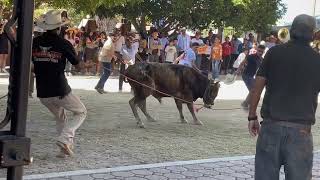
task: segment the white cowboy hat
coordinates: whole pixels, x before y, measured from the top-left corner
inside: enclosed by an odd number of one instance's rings
[[[237,74],[227,74],[223,82],[225,83],[223,84],[229,85],[233,84],[236,80],[237,76]]]
[[[42,33],[46,31],[38,26],[35,26],[34,28],[34,32],[38,32]]]
[[[61,11],[57,10],[49,10],[37,23],[37,25],[41,28],[45,30],[53,30],[62,26],[69,23],[69,21],[67,21],[63,22],[61,16]]]

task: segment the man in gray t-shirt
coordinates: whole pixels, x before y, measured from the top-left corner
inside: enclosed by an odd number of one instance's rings
[[[273,47],[267,53],[257,74],[255,86],[251,93],[250,109],[248,118],[249,122],[248,126],[250,134],[253,136],[259,135],[256,147],[255,170],[255,179],[260,180],[266,180],[279,179],[279,172],[281,165],[285,165],[286,179],[295,180],[309,180],[312,178],[313,144],[312,140],[311,127],[315,122],[315,115],[317,107],[318,96],[320,89],[320,55],[313,51],[309,44],[312,41],[316,23],[313,17],[306,15],[299,15],[294,20],[290,32],[291,40],[287,43]],[[263,121],[261,128],[258,120],[256,111],[260,98],[261,93],[265,86],[266,90],[261,110],[261,114]]]

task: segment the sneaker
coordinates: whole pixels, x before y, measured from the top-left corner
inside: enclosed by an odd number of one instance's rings
[[[107,92],[103,90],[105,89],[99,88],[96,87],[95,89],[97,92],[101,94],[105,94]]]
[[[60,149],[60,150],[64,155],[69,156],[73,156],[74,154],[73,149],[72,151],[73,146],[71,145],[66,144],[59,141],[58,140],[56,144]]]

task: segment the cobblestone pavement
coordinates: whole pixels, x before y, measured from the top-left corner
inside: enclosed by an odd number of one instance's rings
[[[168,163],[145,165],[121,167],[117,168],[103,169],[85,171],[65,172],[67,173],[26,176],[25,179],[50,180],[110,180],[114,179],[121,180],[180,180],[184,179],[205,180],[248,180],[253,179],[254,171],[254,161],[253,157],[236,157],[234,158],[229,158],[213,159],[193,161],[176,162]],[[316,152],[314,159],[313,180],[320,179],[320,154]],[[283,168],[281,171],[280,180],[284,179]]]

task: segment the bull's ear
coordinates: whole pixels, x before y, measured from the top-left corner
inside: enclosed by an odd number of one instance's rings
[[[215,84],[220,84],[220,81],[216,81],[218,82],[215,82]]]

